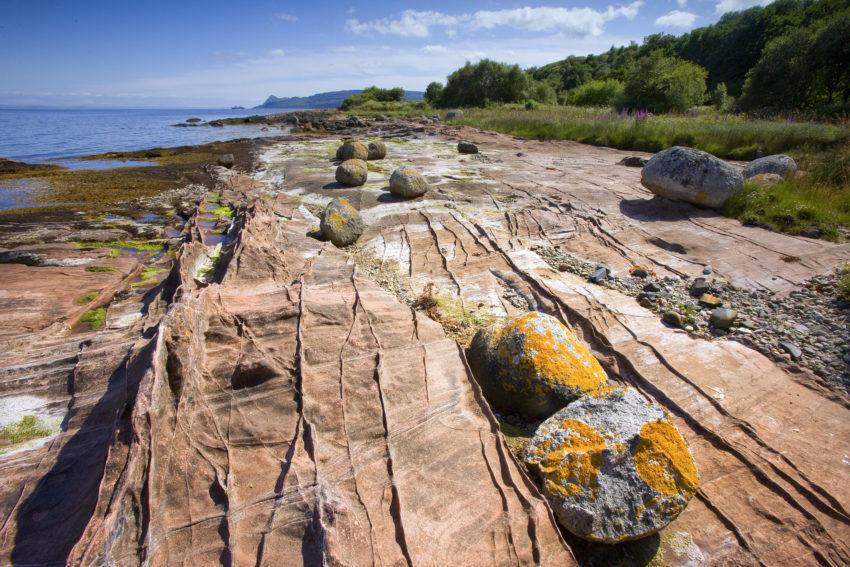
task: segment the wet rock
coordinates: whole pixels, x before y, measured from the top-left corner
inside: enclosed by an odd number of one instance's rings
[[[756,174],[751,177],[747,178],[748,181],[757,185],[761,187],[770,187],[782,181],[783,177],[777,174],[771,173],[764,173],[760,174]]]
[[[81,242],[113,242],[123,240],[128,238],[128,234],[125,230],[119,229],[83,229],[74,231],[59,239],[60,241]]]
[[[560,524],[577,536],[599,542],[614,543],[640,538],[657,532],[676,518],[687,505],[699,486],[698,473],[687,444],[661,407],[648,401],[633,388],[609,387],[582,397],[543,422],[537,430],[525,454],[525,462],[541,476],[544,491]]]
[[[648,161],[647,159],[642,157],[636,156],[627,156],[618,162],[617,165],[620,165],[628,167],[644,167]]]
[[[610,275],[610,271],[607,267],[601,266],[595,269],[590,275],[588,279],[593,283],[600,284],[606,281]]]
[[[533,418],[544,417],[561,408],[585,392],[591,391],[605,384],[607,376],[588,348],[565,326],[554,317],[541,313],[533,312],[510,319],[503,324],[480,330],[474,337],[468,352],[470,365],[490,404],[500,410]]]
[[[235,158],[233,154],[225,154],[218,157],[217,164],[220,166],[228,168],[232,168],[235,164]]]
[[[667,324],[677,328],[684,328],[684,321],[681,315],[674,311],[665,311],[662,316],[662,321]]]
[[[369,149],[367,145],[359,141],[347,140],[336,150],[336,158],[343,161],[354,159],[366,161],[369,156]]]
[[[738,315],[737,310],[726,308],[718,308],[713,310],[710,316],[710,324],[719,329],[728,330],[736,319]]]
[[[362,185],[366,182],[368,175],[368,170],[366,162],[360,159],[349,159],[344,161],[336,168],[335,179],[340,183],[347,186],[358,186]]]
[[[458,109],[452,109],[454,110],[449,110],[446,114],[446,119],[449,120],[457,119],[461,119],[464,117],[464,113],[462,110]]]
[[[799,360],[802,356],[802,350],[795,344],[789,341],[780,341],[779,344],[780,348],[789,354],[794,361]]]
[[[479,151],[478,146],[470,142],[464,141],[459,141],[457,147],[457,151],[462,154],[477,154]]]
[[[395,170],[390,177],[390,191],[397,196],[408,198],[418,197],[426,193],[428,189],[428,183],[419,171],[412,167],[408,166],[402,166]]]
[[[655,194],[669,199],[688,202],[700,206],[714,208],[720,207],[731,196],[741,189],[744,179],[737,170],[725,162],[708,153],[689,148],[676,146],[658,153],[650,159],[642,170],[641,181],[644,186]]]
[[[360,214],[346,199],[334,198],[327,206],[322,213],[320,219],[320,229],[323,235],[337,247],[346,246],[354,243],[361,236],[365,226]]]
[[[380,141],[374,141],[368,143],[368,151],[367,160],[380,160],[385,158],[387,153],[387,148],[385,143]]]
[[[784,178],[794,175],[797,170],[797,165],[794,159],[787,155],[781,154],[777,154],[759,158],[749,163],[743,170],[743,178],[748,179],[760,174],[774,174]]]

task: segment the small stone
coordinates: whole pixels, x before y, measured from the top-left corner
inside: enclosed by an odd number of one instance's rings
[[[648,292],[657,293],[662,291],[662,288],[658,283],[654,282],[650,282],[643,287],[643,291]]]
[[[738,314],[736,310],[725,308],[718,308],[711,312],[710,323],[716,328],[725,330],[729,329],[736,318]]]
[[[649,309],[651,309],[655,305],[654,301],[647,296],[644,296],[640,298],[639,303],[642,307]]]
[[[719,307],[722,303],[721,299],[711,294],[707,293],[703,293],[699,298],[699,303],[707,307]]]
[[[474,144],[470,142],[464,141],[459,141],[457,147],[458,152],[462,154],[477,154],[479,151],[478,147]]]
[[[691,296],[698,297],[710,291],[711,287],[710,282],[705,278],[699,277],[694,279],[689,289]]]
[[[589,276],[589,281],[596,284],[600,284],[607,280],[610,275],[610,271],[607,267],[601,266],[595,269]]]
[[[617,165],[620,165],[628,167],[639,167],[641,168],[645,166],[648,160],[644,158],[637,156],[628,156],[617,162]]]
[[[705,275],[709,275],[712,274],[713,271],[711,266],[710,265],[706,265],[705,267],[704,265],[703,272],[701,272]]]
[[[635,267],[630,272],[632,276],[643,279],[647,278],[649,276],[649,272],[644,268],[640,267]]]
[[[233,154],[224,154],[219,157],[217,161],[218,165],[229,169],[235,166],[235,158]]]
[[[790,355],[793,360],[799,360],[802,356],[802,352],[800,348],[795,344],[791,342],[787,341],[781,341],[779,344],[780,347]]]

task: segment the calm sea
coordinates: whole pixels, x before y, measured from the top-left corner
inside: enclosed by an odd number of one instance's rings
[[[63,159],[110,151],[130,151],[150,148],[198,144],[221,140],[268,135],[281,135],[281,130],[274,128],[262,133],[259,125],[236,125],[219,128],[207,127],[179,128],[172,125],[193,117],[205,120],[281,112],[273,109],[220,110],[208,109],[18,109],[0,108],[0,157],[31,163],[63,163]]]

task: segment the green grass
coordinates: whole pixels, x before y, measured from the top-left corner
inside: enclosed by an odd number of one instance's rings
[[[164,245],[164,240],[138,241],[120,240],[115,242],[93,241],[74,241],[75,245],[80,248],[110,248],[114,250],[123,249],[137,251],[146,251],[157,252],[161,251]]]
[[[98,297],[98,292],[93,291],[85,294],[77,298],[76,304],[83,305],[91,302]]]
[[[99,331],[103,326],[106,319],[106,308],[99,308],[97,309],[88,311],[80,318],[80,322],[88,324],[92,331]]]
[[[50,435],[50,430],[41,423],[36,416],[30,415],[24,415],[18,423],[6,426],[0,429],[0,444],[6,445],[19,443],[33,439]]]
[[[620,115],[608,109],[561,106],[529,110],[522,110],[512,106],[482,109],[464,109],[465,117],[454,122],[523,137],[544,140],[569,140],[621,149],[656,152],[674,145],[684,145],[701,149],[722,158],[747,160],[755,158],[760,150],[764,155],[793,151],[817,151],[850,142],[850,127],[811,122],[789,122],[785,120],[753,120],[742,116],[723,114],[707,110],[685,115],[658,115],[639,119],[628,115]]]
[[[131,287],[145,287],[155,283],[158,275],[168,270],[164,268],[152,267],[147,267],[142,269],[140,276],[140,281],[131,283]]]
[[[99,273],[116,272],[115,268],[103,266],[90,266],[85,269],[86,272],[95,273]]]
[[[850,302],[850,264],[846,264],[840,271],[839,288],[839,292],[841,296],[845,301]]]

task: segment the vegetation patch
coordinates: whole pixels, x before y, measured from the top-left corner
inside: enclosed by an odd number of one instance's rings
[[[216,219],[233,218],[234,212],[232,208],[228,206],[220,206],[208,212]]]
[[[51,431],[35,416],[31,415],[25,415],[17,423],[9,425],[0,429],[0,446],[18,444],[30,440],[50,435]]]
[[[131,287],[146,287],[156,282],[158,275],[168,270],[164,268],[154,267],[145,267],[140,274],[140,280],[131,284]]]
[[[413,307],[426,313],[433,319],[440,323],[447,335],[458,343],[464,349],[468,348],[475,334],[478,330],[491,324],[495,321],[497,317],[487,314],[476,313],[465,308],[460,300],[452,297],[435,295],[433,284],[428,284],[418,298],[414,300]]]
[[[839,291],[842,297],[845,301],[850,302],[850,264],[846,264],[840,272],[839,287]]]
[[[95,300],[98,296],[98,292],[93,291],[85,294],[77,298],[76,303],[82,305],[89,303]]]
[[[85,272],[96,273],[100,273],[115,272],[116,270],[115,268],[104,266],[90,266],[85,268]]]
[[[80,323],[88,324],[89,328],[93,331],[99,331],[103,326],[106,319],[106,308],[98,308],[98,309],[87,311],[80,319]]]
[[[164,246],[164,240],[138,241],[121,240],[113,242],[93,241],[73,241],[77,247],[86,249],[93,248],[110,248],[119,252],[120,250],[141,251],[157,252],[161,251]]]

